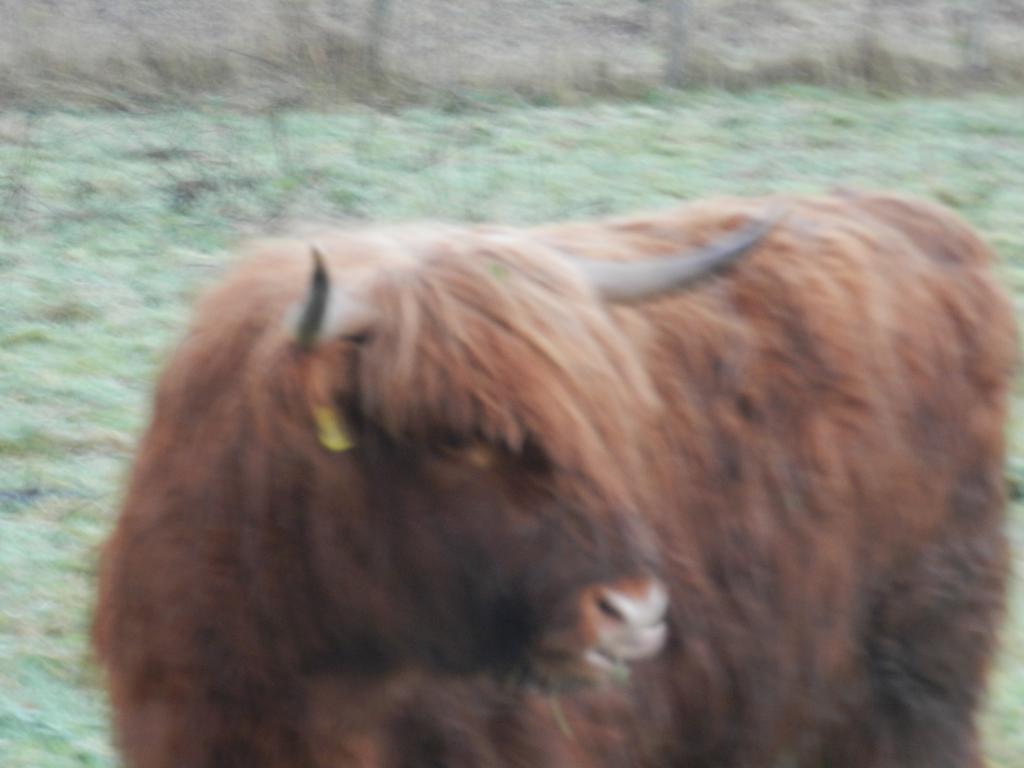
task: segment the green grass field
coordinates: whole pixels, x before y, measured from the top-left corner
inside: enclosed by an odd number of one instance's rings
[[[643,103],[547,109],[491,100],[451,109],[383,114],[356,110],[335,114],[285,113],[270,117],[238,116],[215,110],[141,115],[101,113],[0,113],[0,765],[11,768],[114,765],[103,701],[85,644],[97,546],[109,528],[133,443],[146,418],[149,394],[158,363],[181,332],[195,291],[220,273],[229,246],[245,235],[276,229],[289,219],[497,219],[516,222],[601,215],[719,193],[823,190],[836,184],[894,188],[937,198],[963,212],[1001,253],[1001,272],[1024,314],[1024,109],[1017,98],[982,96],[957,100],[888,100],[786,88],[745,95],[653,95]],[[1024,591],[1019,580],[985,724],[992,766],[1024,767]],[[1024,424],[1017,409],[1010,474],[1024,475]],[[1024,561],[1024,509],[1016,508],[1011,523],[1020,574]]]

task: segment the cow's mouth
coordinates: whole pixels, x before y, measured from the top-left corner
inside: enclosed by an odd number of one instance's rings
[[[631,664],[655,655],[663,648],[669,632],[665,618],[668,604],[667,592],[659,582],[653,579],[632,579],[624,582],[595,585],[583,591],[580,597],[577,625],[554,633],[547,638],[523,675],[526,683],[547,691],[563,691],[628,680]]]
[[[667,625],[663,620],[647,626],[631,627],[629,632],[617,632],[602,644],[587,651],[584,655],[585,661],[600,671],[616,676],[622,676],[624,672],[628,672],[628,663],[655,655],[664,645],[667,634]]]
[[[596,644],[584,653],[584,660],[599,670],[619,674],[626,668],[627,663],[652,656],[662,649],[667,636],[665,618],[668,602],[667,593],[659,582],[650,580],[639,593],[606,587],[601,588],[601,593],[596,599],[600,614],[595,626]]]

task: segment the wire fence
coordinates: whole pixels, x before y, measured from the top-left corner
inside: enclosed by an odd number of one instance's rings
[[[253,103],[282,103],[460,93],[496,89],[554,98],[574,93],[633,94],[655,86],[732,88],[779,82],[806,82],[840,87],[864,85],[918,91],[985,86],[1013,88],[1024,84],[1024,55],[1018,43],[1024,33],[1024,0],[857,0],[847,3],[806,0],[226,0],[214,4],[195,0],[0,0],[0,102],[61,98],[124,104],[210,94],[247,99]]]

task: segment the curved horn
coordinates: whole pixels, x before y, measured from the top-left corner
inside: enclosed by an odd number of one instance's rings
[[[575,263],[604,300],[615,303],[621,303],[644,300],[675,290],[731,264],[760,243],[788,212],[788,208],[779,207],[760,217],[742,229],[702,248],[666,257],[636,262],[608,262],[577,259]]]
[[[322,252],[315,246],[310,246],[314,267],[307,295],[296,311],[293,328],[297,342],[304,347],[310,347],[323,338],[356,338],[365,335],[375,322],[376,314],[367,306],[353,299],[341,290],[331,285]]]

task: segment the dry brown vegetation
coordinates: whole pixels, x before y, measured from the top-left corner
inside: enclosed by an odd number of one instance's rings
[[[242,107],[329,103],[341,100],[418,97],[498,89],[554,100],[592,92],[607,95],[640,93],[664,79],[670,0],[316,0],[0,0],[0,104],[75,102],[119,107],[215,95]],[[821,0],[684,0],[688,8],[682,82],[687,85],[738,88],[765,83],[794,82],[926,92],[953,90],[967,85],[1010,88],[1024,84],[1024,56],[1017,45],[1024,31],[1024,0],[855,0],[846,4]],[[373,18],[373,6],[390,5],[386,25]],[[370,40],[374,28],[385,30],[377,47]],[[371,59],[374,50],[380,51],[380,71]]]

